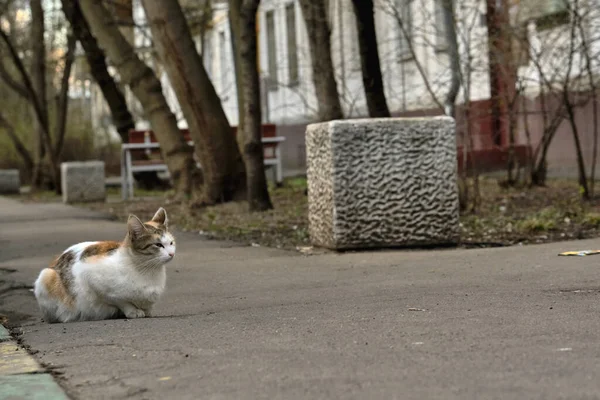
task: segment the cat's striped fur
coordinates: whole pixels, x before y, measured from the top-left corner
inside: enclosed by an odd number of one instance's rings
[[[168,231],[168,218],[165,210],[160,208],[150,222],[142,223],[135,215],[130,215],[127,225],[128,231],[124,241],[83,242],[69,247],[46,268],[40,274],[34,285],[34,293],[46,321],[51,323],[87,320],[98,320],[118,317],[135,318],[150,316],[153,305],[163,293],[166,285],[166,273],[165,264],[173,258],[175,251],[175,243],[173,235]]]

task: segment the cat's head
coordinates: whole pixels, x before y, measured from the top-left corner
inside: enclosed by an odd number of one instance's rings
[[[144,223],[134,215],[130,215],[127,222],[128,232],[126,241],[135,255],[163,264],[172,260],[175,254],[176,246],[174,236],[168,231],[168,219],[166,211],[161,206],[150,221]]]

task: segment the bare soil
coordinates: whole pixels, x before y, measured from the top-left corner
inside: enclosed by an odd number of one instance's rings
[[[564,180],[551,180],[546,187],[502,188],[494,178],[481,178],[480,186],[481,198],[480,205],[476,213],[464,213],[461,218],[461,247],[481,247],[539,243],[596,237],[600,236],[600,200],[581,201],[577,182]],[[304,249],[310,246],[308,233],[306,183],[304,179],[290,179],[280,188],[270,188],[274,209],[266,212],[249,213],[245,202],[231,203],[190,211],[185,205],[169,203],[169,193],[149,192],[138,192],[134,201],[122,202],[118,191],[111,191],[107,203],[84,203],[77,206],[109,212],[124,222],[131,213],[149,219],[159,206],[164,206],[168,210],[171,224],[181,230],[194,232],[209,238],[232,240],[248,244],[289,249]],[[21,197],[22,201],[59,201],[54,195],[39,194],[32,197]]]

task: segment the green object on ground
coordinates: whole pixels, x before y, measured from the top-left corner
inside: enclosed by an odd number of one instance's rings
[[[61,388],[54,380],[51,375],[44,373],[42,368],[26,350],[13,341],[8,330],[0,324],[0,400],[67,400],[68,398]]]
[[[25,374],[21,375],[0,376],[0,400],[67,400],[68,398],[62,390],[49,374]]]
[[[0,323],[0,342],[2,342],[10,340],[11,338],[9,331],[2,325]]]
[[[25,349],[21,348],[15,343],[11,341],[0,343],[0,376],[33,373],[42,372],[43,370],[35,360],[29,355]]]

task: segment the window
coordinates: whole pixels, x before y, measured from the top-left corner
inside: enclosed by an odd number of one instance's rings
[[[274,11],[273,10],[266,12],[266,28],[267,40],[268,62],[268,84],[269,90],[276,90],[278,81],[277,74],[277,56],[276,41],[275,30]]]
[[[398,61],[404,61],[412,58],[412,53],[410,49],[410,44],[412,43],[413,35],[413,25],[411,8],[412,0],[396,0],[396,9],[395,14],[398,21]]]
[[[220,75],[221,95],[223,95],[225,90],[227,86],[227,56],[226,51],[228,47],[228,44],[226,40],[225,32],[221,31],[219,34],[219,42],[220,62],[219,69]]]
[[[435,0],[435,32],[436,36],[435,45],[436,51],[442,52],[447,51],[448,47],[448,43],[446,31],[446,27],[444,19],[445,7],[450,7],[450,2],[447,0]]]
[[[288,61],[288,73],[289,85],[294,85],[298,84],[299,77],[298,70],[298,56],[296,32],[296,22],[295,18],[296,16],[294,3],[292,3],[287,5],[285,10],[286,12],[287,41]]]

